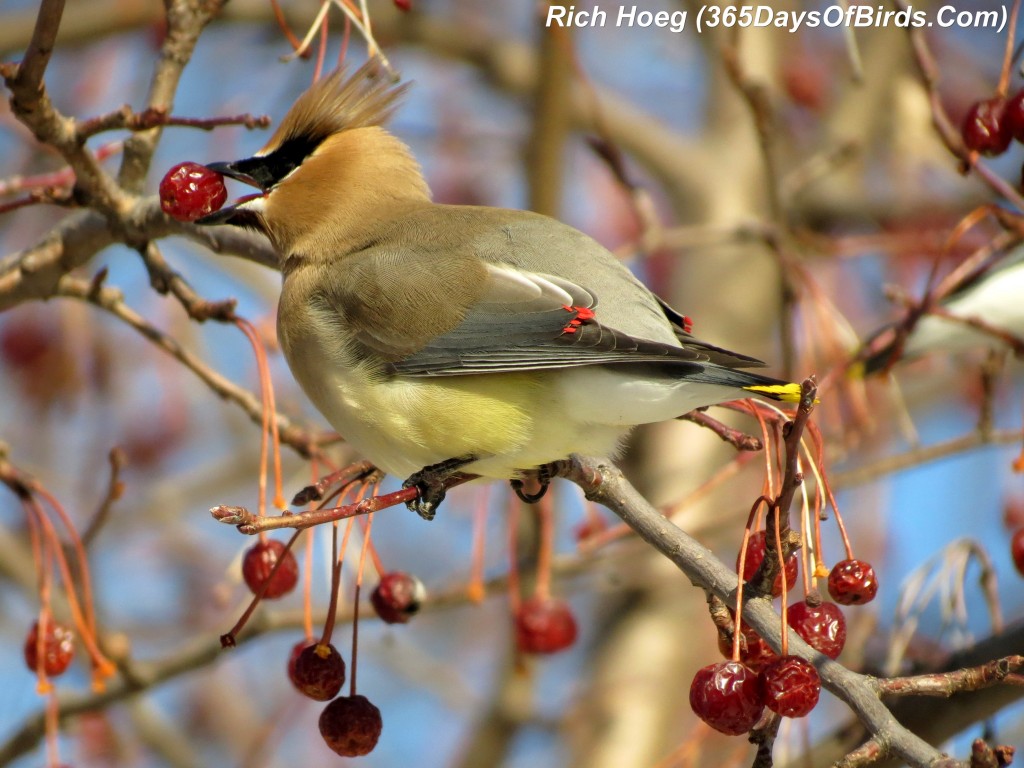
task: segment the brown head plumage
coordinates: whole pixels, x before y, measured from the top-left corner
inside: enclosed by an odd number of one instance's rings
[[[393,112],[397,101],[408,88],[409,83],[396,85],[385,77],[376,61],[371,59],[348,78],[344,66],[315,83],[296,100],[269,141],[255,156],[267,156],[282,147],[295,143],[315,147],[330,135],[352,129],[385,125]]]
[[[372,60],[348,77],[342,68],[314,84],[296,100],[267,144],[252,157],[229,163],[210,164],[211,169],[261,188],[263,195],[250,196],[200,221],[204,223],[227,223],[259,229],[269,236],[283,257],[333,258],[366,237],[367,231],[395,205],[429,202],[429,191],[415,160],[407,146],[383,128],[408,85],[396,85],[382,75]]]

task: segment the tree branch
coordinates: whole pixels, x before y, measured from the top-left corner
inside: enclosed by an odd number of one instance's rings
[[[603,504],[625,521],[638,535],[672,562],[695,584],[711,592],[728,604],[735,603],[736,574],[719,561],[711,552],[665,518],[642,497],[625,479],[620,470],[606,462],[577,458],[565,469],[564,476],[581,486],[588,500]],[[824,686],[850,707],[867,730],[882,746],[883,752],[893,754],[915,767],[933,766],[944,757],[939,752],[902,726],[881,702],[868,678],[851,671],[811,649],[794,634],[790,634],[789,651],[815,664]],[[780,620],[767,598],[759,597],[746,601],[743,617],[777,651],[781,646]]]

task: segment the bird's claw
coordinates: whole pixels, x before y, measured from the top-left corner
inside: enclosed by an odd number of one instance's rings
[[[525,490],[525,485],[523,481],[517,478],[509,479],[510,486],[518,498],[525,503],[530,504],[534,504],[540,501],[546,494],[549,487],[549,483],[540,483],[539,490],[535,493],[530,493]]]
[[[536,478],[539,488],[536,493],[530,493],[525,490],[525,484],[521,478],[512,478],[509,482],[512,489],[518,498],[525,503],[534,504],[538,502],[546,495],[552,479],[557,475],[557,466],[553,463],[539,466],[533,473]]]
[[[425,467],[412,475],[403,483],[403,488],[415,488],[418,494],[416,498],[406,502],[406,506],[425,520],[432,520],[440,503],[444,500],[449,481],[458,474],[460,469],[466,465],[475,461],[475,457],[468,456],[449,459],[445,461]]]
[[[403,484],[403,488],[415,488],[418,494],[416,498],[406,502],[406,506],[428,522],[434,518],[438,507],[445,497],[446,491],[444,480],[428,467],[410,476]]]

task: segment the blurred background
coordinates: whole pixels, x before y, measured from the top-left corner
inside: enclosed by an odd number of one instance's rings
[[[883,588],[874,604],[846,611],[850,640],[840,662],[873,673],[938,669],[949,654],[991,638],[994,620],[978,576],[995,575],[1003,621],[1022,618],[1024,591],[1010,555],[1010,533],[1024,525],[1024,482],[1013,470],[1023,421],[1021,365],[1011,359],[995,373],[987,347],[900,363],[890,375],[861,383],[845,373],[863,337],[906,311],[883,290],[890,283],[919,299],[934,265],[941,277],[985,247],[1015,242],[1020,209],[976,172],[967,175],[933,123],[939,113],[957,128],[972,104],[997,92],[1007,33],[973,24],[908,32],[894,26],[696,31],[697,4],[649,0],[640,9],[688,13],[685,30],[616,27],[612,4],[604,28],[547,29],[544,3],[459,0],[370,0],[373,33],[395,69],[413,84],[390,126],[418,156],[437,201],[534,209],[558,217],[598,239],[693,322],[696,337],[764,359],[772,375],[823,382],[815,419],[827,439],[826,463],[858,556],[873,562]],[[8,460],[60,498],[80,531],[89,527],[110,482],[109,451],[121,449],[124,492],[88,545],[104,647],[160,675],[139,681],[140,692],[64,722],[59,743],[64,762],[76,766],[337,765],[316,732],[321,706],[294,693],[284,672],[290,647],[302,637],[302,591],[260,607],[254,636],[227,652],[217,643],[249,602],[238,561],[253,541],[210,518],[214,504],[256,506],[260,434],[252,419],[126,323],[81,300],[14,297],[0,311],[0,437]],[[409,625],[388,626],[369,613],[359,624],[359,689],[383,711],[384,734],[365,766],[721,766],[750,764],[752,746],[711,732],[689,712],[688,686],[696,669],[720,659],[704,598],[673,566],[630,535],[602,537],[617,523],[604,509],[588,510],[575,486],[555,485],[555,592],[570,602],[581,632],[572,649],[550,657],[526,658],[516,651],[508,602],[510,493],[498,485],[461,487],[429,525],[400,507],[376,514],[372,538],[386,569],[415,572],[433,596]],[[345,17],[331,5],[326,36],[313,39],[311,58],[283,61],[292,51],[268,0],[231,0],[202,33],[175,92],[174,116],[269,115],[275,124],[314,76],[318,47],[325,38],[325,69],[336,66],[343,43]],[[621,461],[645,496],[731,565],[764,470],[695,424],[676,422],[636,431]],[[78,119],[144,106],[168,25],[156,0],[92,0],[68,4],[45,81],[55,107]],[[0,490],[0,764],[29,768],[47,761],[33,724],[44,706],[21,650],[40,601],[24,515],[16,495]],[[159,240],[164,259],[206,300],[233,299],[266,338],[279,411],[315,435],[328,429],[294,383],[273,344],[279,274],[248,260],[215,254],[185,236]],[[137,251],[119,243],[102,249],[75,273],[88,279],[103,267],[129,307],[229,380],[259,396],[257,368],[245,337],[230,324],[192,322],[175,300],[156,294]],[[250,156],[269,133],[228,125],[211,131],[168,126],[160,139],[141,195],[154,196],[163,172],[179,161],[213,162]],[[0,117],[0,206],[36,184],[68,184],[61,155],[37,143],[4,99]],[[776,751],[777,765],[828,765],[843,755],[839,731],[853,716],[825,692],[811,717],[784,724]],[[987,727],[997,742],[1024,746],[1024,710],[1006,692],[981,699],[964,719],[928,735],[958,753]],[[43,203],[0,212],[0,293],[4,269],[75,211]],[[17,61],[31,38],[37,3],[7,0],[0,4],[0,59]],[[312,597],[318,628],[326,609],[330,536],[318,530],[312,548]],[[538,518],[524,509],[515,530],[526,592],[530,589]],[[1019,146],[983,162],[990,176],[1019,191],[1023,152]],[[280,0],[289,27],[302,39],[321,7],[313,0]],[[486,599],[468,599],[475,525],[482,531]],[[310,481],[311,464],[286,446],[283,475],[288,496]],[[115,174],[126,131],[91,137],[88,145]],[[89,674],[80,658],[56,684],[62,695],[89,697]],[[341,613],[350,616],[357,540],[346,558]],[[367,44],[353,29],[345,57],[354,67],[366,59]],[[939,80],[929,92],[915,40],[926,45]],[[827,562],[843,557],[833,523],[824,524]],[[757,421],[717,409],[711,414],[756,435]],[[901,609],[927,595],[909,633]],[[348,659],[351,625],[345,620],[334,640]],[[776,2],[775,10],[825,10],[826,4]],[[1003,6],[965,1],[956,9],[970,14]],[[941,3],[914,5],[934,19]],[[1014,651],[996,644],[985,660]],[[334,461],[352,458],[333,444]]]

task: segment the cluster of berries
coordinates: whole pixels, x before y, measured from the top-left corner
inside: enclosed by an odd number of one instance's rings
[[[778,656],[752,628],[742,625],[739,659],[706,665],[696,673],[690,688],[690,707],[706,723],[722,733],[738,735],[748,732],[760,719],[765,707],[784,717],[801,717],[807,715],[818,702],[821,684],[816,668],[803,659],[794,655]],[[835,564],[828,577],[828,589],[834,604],[811,599],[795,603],[787,609],[787,624],[810,646],[832,659],[836,659],[844,647],[846,636],[845,618],[836,604],[855,605],[869,602],[877,595],[878,583],[872,566],[862,560],[848,559]],[[751,535],[742,576],[746,581],[754,576],[765,557],[767,535],[762,531]],[[795,586],[798,566],[796,555],[791,555],[773,584],[773,596],[782,595],[782,579],[785,574],[787,590]],[[727,659],[732,655],[731,641],[720,633],[719,649]]]
[[[330,702],[320,715],[319,730],[326,744],[339,755],[349,757],[366,755],[374,749],[383,730],[380,710],[364,696],[353,693],[348,696],[338,696],[346,680],[346,664],[340,653],[329,641],[311,642],[304,639],[292,648],[287,667],[288,677],[299,692],[313,700]],[[298,564],[294,556],[279,540],[259,541],[245,553],[242,564],[243,578],[251,591],[265,599],[276,599],[290,593],[298,583]],[[379,617],[387,623],[406,623],[419,609],[425,596],[423,584],[414,576],[399,570],[382,574],[380,582],[371,594],[371,603]]]

